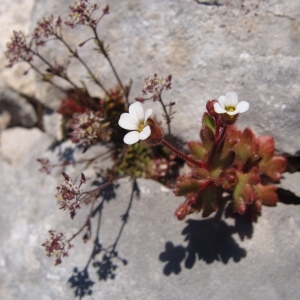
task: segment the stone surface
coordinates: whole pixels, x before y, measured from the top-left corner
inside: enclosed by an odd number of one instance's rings
[[[70,256],[60,265],[55,267],[53,259],[46,257],[41,246],[47,237],[47,230],[52,229],[64,232],[70,235],[76,232],[84,223],[88,210],[84,206],[74,220],[70,219],[67,212],[59,210],[54,197],[56,186],[62,182],[60,173],[62,169],[75,179],[83,169],[89,182],[93,180],[100,168],[105,168],[109,162],[107,156],[102,156],[94,167],[83,164],[73,165],[53,169],[51,175],[40,173],[36,159],[40,157],[48,158],[55,162],[63,162],[66,158],[71,159],[91,158],[105,153],[105,149],[97,146],[92,148],[85,155],[69,141],[57,146],[52,146],[52,138],[36,130],[18,129],[4,130],[1,137],[0,168],[1,179],[0,190],[0,298],[5,300],[20,299],[76,299],[75,292],[87,293],[83,299],[239,299],[300,299],[299,285],[300,267],[299,247],[300,205],[299,172],[285,175],[280,189],[292,192],[292,201],[287,201],[290,196],[281,192],[281,202],[275,207],[263,207],[262,215],[256,224],[251,225],[239,219],[235,222],[231,219],[221,219],[217,216],[203,220],[197,214],[183,223],[174,219],[173,213],[182,199],[174,196],[172,192],[156,182],[139,179],[133,193],[133,182],[125,178],[119,181],[119,186],[103,194],[106,198],[102,209],[96,210],[93,220],[92,240],[84,244],[79,236],[74,242],[74,248],[70,250]],[[108,268],[104,271],[103,251],[90,260],[96,236],[99,243],[109,252],[109,246],[116,243],[117,257],[106,260]],[[15,147],[23,148],[24,153],[7,159]],[[81,283],[81,288],[75,284],[79,274],[86,280]],[[123,226],[124,214],[130,206],[128,222]],[[110,275],[115,275],[114,279],[110,279]],[[31,155],[24,155],[27,150]],[[116,265],[116,269],[108,267]],[[97,231],[98,221],[100,226]]]
[[[0,132],[6,128],[7,128],[9,124],[11,119],[11,115],[6,111],[2,111],[1,113],[0,111]]]
[[[17,165],[21,161],[26,159],[32,161],[36,154],[40,154],[41,149],[47,149],[51,144],[50,139],[38,129],[34,128],[30,130],[20,127],[16,127],[10,129],[4,130],[1,135],[1,155],[3,160],[8,162],[13,165]]]
[[[43,115],[43,127],[44,131],[55,139],[55,140],[60,141],[63,139],[63,132],[62,127],[63,129],[62,121],[63,123],[63,119],[62,115],[53,111],[47,110],[49,111],[45,111]]]
[[[32,105],[28,102],[26,98],[15,91],[9,88],[0,86],[0,111],[6,111],[11,115],[9,126],[13,127],[14,126],[20,126],[28,128],[33,127],[37,122],[37,116],[35,111]]]
[[[17,65],[17,66],[11,69],[6,69],[7,62],[4,56],[4,52],[6,51],[6,43],[10,40],[13,30],[17,31],[22,30],[28,34],[30,26],[31,18],[31,13],[35,0],[25,0],[5,1],[0,1],[0,37],[1,35],[0,44],[0,75],[1,85],[6,85],[12,88],[30,96],[34,96],[35,84],[35,77],[33,73],[29,73],[27,76],[23,76],[24,71],[28,70],[28,66],[24,64]]]
[[[300,134],[298,119],[300,109],[299,60],[300,24],[300,3],[296,0],[286,2],[269,0],[263,1],[242,0],[232,1],[159,1],[134,0],[121,1],[111,0],[109,3],[111,12],[102,22],[99,30],[100,36],[110,47],[110,55],[123,81],[127,84],[132,78],[133,82],[130,98],[132,102],[140,93],[144,77],[157,73],[163,76],[173,74],[173,90],[164,94],[165,101],[177,101],[176,113],[173,123],[173,133],[185,140],[198,139],[199,126],[206,101],[215,98],[234,89],[239,95],[241,100],[250,101],[250,110],[239,119],[241,127],[250,126],[259,135],[274,135],[276,142],[276,146],[279,151],[294,155],[299,154],[300,140],[295,138]],[[33,29],[36,21],[43,16],[58,13],[66,18],[71,1],[48,1],[36,0],[27,6],[22,15],[25,22],[24,30]],[[105,60],[92,52],[93,43],[89,43],[79,49],[79,53],[102,79],[104,84],[109,88],[116,84]],[[30,88],[39,99],[53,109],[58,106],[60,95],[42,83],[31,82],[30,72],[28,85],[18,87],[23,91]],[[74,47],[86,39],[91,33],[81,27],[69,33],[65,33]],[[49,50],[47,54],[52,59],[57,56],[61,62],[67,59],[66,53],[54,43],[49,43]],[[78,83],[86,77],[86,72],[76,64],[70,70],[69,75]],[[100,96],[103,92],[94,85],[86,81],[92,94]],[[161,111],[158,104],[146,103],[156,109],[157,115],[161,118]],[[9,85],[19,81],[19,76],[9,78]],[[6,26],[7,30],[14,27],[11,21]],[[10,2],[2,1],[3,10]],[[12,19],[17,20],[18,9]],[[100,7],[105,6],[105,2],[99,3]],[[9,8],[10,15],[15,12]]]

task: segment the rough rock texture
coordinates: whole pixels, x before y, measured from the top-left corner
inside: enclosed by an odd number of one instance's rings
[[[3,111],[9,113],[11,117],[10,122],[10,126],[22,126],[28,128],[33,127],[37,122],[37,118],[36,113],[32,105],[28,101],[28,100],[17,92],[10,89],[6,87],[5,88],[0,86],[0,112]]]
[[[61,183],[60,171],[64,170],[74,178],[87,166],[83,164],[54,169],[51,175],[38,172],[39,166],[35,160],[39,157],[47,157],[58,162],[68,158],[79,159],[83,157],[80,149],[76,150],[70,141],[55,147],[51,146],[53,139],[35,129],[16,129],[5,130],[1,136],[0,169],[1,178],[0,191],[0,298],[5,300],[20,299],[76,299],[75,295],[85,295],[84,299],[239,299],[299,299],[300,258],[299,254],[300,240],[299,229],[300,223],[299,212],[300,206],[294,203],[300,203],[299,173],[286,174],[281,186],[281,201],[288,203],[289,198],[293,200],[290,204],[279,203],[276,207],[263,207],[262,215],[253,226],[238,219],[236,223],[231,219],[220,219],[216,216],[209,219],[202,219],[197,215],[183,223],[174,219],[173,213],[182,199],[175,197],[171,191],[153,181],[139,179],[132,198],[133,183],[126,179],[120,180],[119,185],[115,190],[106,190],[105,197],[110,200],[105,201],[102,209],[97,210],[93,219],[92,239],[85,245],[79,236],[74,242],[74,248],[70,250],[70,256],[60,265],[55,267],[53,259],[46,257],[41,245],[47,237],[47,231],[51,229],[64,232],[71,236],[84,223],[87,210],[83,207],[74,220],[70,219],[67,212],[59,210],[54,195],[57,184]],[[89,262],[92,253],[100,249],[100,245],[110,251],[109,246],[116,243],[117,256],[103,261],[102,251]],[[103,157],[96,168],[88,167],[85,172],[88,180],[95,178],[95,174],[108,163],[107,157]],[[88,151],[84,157],[92,157],[106,150],[97,146]],[[126,224],[122,222],[125,213],[130,205],[129,218]],[[98,235],[98,247],[93,250],[93,241]],[[12,157],[12,150],[18,147],[22,149]],[[101,225],[97,231],[97,222]]]
[[[143,79],[156,73],[165,76],[173,74],[173,90],[164,96],[166,101],[177,101],[177,111],[173,123],[173,132],[184,140],[198,139],[199,124],[207,100],[216,98],[230,90],[235,90],[242,100],[250,101],[250,111],[239,119],[241,126],[249,126],[261,135],[274,135],[276,142],[276,147],[281,151],[292,155],[299,154],[300,142],[294,137],[299,135],[298,117],[300,110],[299,60],[300,24],[300,3],[296,0],[286,2],[278,1],[241,1],[210,1],[206,2],[196,1],[159,1],[133,0],[121,1],[109,0],[111,13],[104,18],[99,30],[100,36],[110,47],[111,58],[125,83],[133,80],[131,101],[140,94]],[[68,14],[68,6],[73,1],[47,1],[37,0],[28,4],[22,13],[25,25],[23,30],[33,29],[36,21],[43,16],[58,13],[64,17]],[[108,89],[116,84],[103,58],[91,55],[92,43],[88,43],[79,51],[82,56],[102,79]],[[45,83],[38,84],[32,83],[18,86],[20,90],[34,90],[35,95],[44,103],[53,108],[57,107],[60,95],[49,89]],[[89,36],[89,32],[81,27],[73,32],[66,34],[75,47]],[[62,48],[50,43],[48,55],[52,59],[56,57],[63,61],[67,59]],[[70,69],[70,76],[78,82],[86,76],[85,71],[76,64]],[[20,79],[16,77],[5,77],[7,84],[13,86]],[[87,82],[93,95],[101,95],[101,90]],[[157,114],[161,115],[158,104],[147,103],[156,108]],[[2,1],[2,11],[8,6],[7,1]],[[103,1],[99,5],[103,8],[107,3]],[[12,19],[17,20],[18,9]],[[6,28],[14,28],[10,21]],[[15,12],[9,8],[10,15]],[[4,49],[3,38],[1,42]]]
[[[7,62],[4,57],[4,51],[6,51],[6,43],[10,40],[13,30],[17,31],[22,30],[27,33],[29,32],[31,16],[32,9],[35,1],[33,0],[17,0],[15,1],[1,1],[0,6],[0,37],[1,35],[0,44],[0,79],[1,85],[6,86],[7,85],[12,88],[28,95],[33,96],[35,92],[35,80],[34,75],[35,74],[31,73],[27,76],[23,76],[24,71],[28,70],[28,66],[23,64],[15,68],[11,69],[5,68]]]
[[[97,186],[100,180],[96,175],[109,164],[109,157],[104,154],[94,167],[83,163],[53,169],[51,176],[40,172],[36,159],[42,157],[61,163],[66,159],[90,158],[105,153],[105,148],[94,147],[84,155],[69,141],[56,145],[53,140],[59,138],[59,131],[54,124],[57,116],[53,114],[44,117],[49,136],[37,129],[11,128],[0,132],[0,298],[5,300],[22,299],[74,299],[80,295],[87,299],[287,299],[299,299],[300,256],[299,251],[300,201],[299,172],[285,174],[279,190],[280,202],[276,207],[263,207],[262,215],[255,224],[251,225],[239,219],[219,219],[217,215],[207,220],[197,215],[181,223],[174,219],[173,212],[183,200],[156,182],[139,179],[133,194],[133,183],[127,179],[121,180],[115,190],[107,189],[103,195],[108,200],[94,213],[92,239],[84,245],[80,236],[73,242],[74,248],[60,266],[54,267],[54,260],[46,256],[41,245],[46,239],[48,230],[53,229],[72,235],[83,225],[88,211],[84,206],[72,221],[67,212],[59,210],[54,197],[57,185],[62,183],[61,171],[66,171],[74,180],[83,170],[89,182]],[[101,36],[110,46],[112,59],[125,82],[133,80],[131,100],[140,94],[143,78],[156,73],[165,76],[173,74],[173,88],[164,98],[177,102],[177,113],[174,120],[174,133],[185,140],[197,139],[206,100],[214,98],[231,90],[237,91],[241,99],[250,102],[251,110],[240,118],[240,126],[249,126],[261,135],[270,134],[274,136],[278,150],[291,154],[299,154],[300,146],[299,134],[300,90],[299,77],[300,1],[207,1],[210,5],[205,5],[199,1],[158,1],[132,0],[124,1],[110,0],[111,13],[102,22]],[[67,7],[72,1],[46,1],[39,0],[13,1],[3,0],[0,4],[0,48],[3,52],[10,33],[13,29],[31,31],[36,21],[46,14],[57,13],[67,16]],[[60,95],[36,79],[31,72],[25,77],[21,76],[27,67],[23,65],[8,70],[4,68],[5,62],[2,53],[0,59],[1,90],[7,91],[9,87],[31,97],[38,97],[46,106],[56,109]],[[91,57],[92,43],[80,49],[80,53],[103,78],[104,83],[110,88],[115,83],[103,58]],[[87,38],[88,32],[75,30],[69,37],[75,45]],[[75,81],[84,78],[85,72],[76,64],[69,73]],[[65,58],[61,49],[50,43],[49,57]],[[7,125],[7,119],[17,117],[10,112],[0,120],[1,130]],[[93,95],[101,95],[101,90],[87,82]],[[117,252],[114,257],[109,256],[113,243]],[[18,120],[23,127],[25,108]],[[160,117],[159,104],[146,103],[155,107]],[[130,216],[125,224],[127,210]]]

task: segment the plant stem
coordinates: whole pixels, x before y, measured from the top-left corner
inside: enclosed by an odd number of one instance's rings
[[[87,194],[89,198],[90,197],[92,196],[93,198],[91,206],[90,211],[85,222],[81,227],[76,233],[72,235],[72,237],[68,239],[68,242],[70,242],[83,231],[83,230],[89,223],[93,213],[95,203],[99,195],[100,190],[112,184],[112,182],[108,181],[107,181],[96,188],[84,193]],[[80,201],[82,201],[87,198],[85,198]]]
[[[28,62],[28,63],[33,70],[43,78],[44,76],[44,74],[35,66],[30,62]],[[56,88],[60,90],[64,93],[65,93],[65,90],[63,88],[56,84],[50,79],[46,82],[48,82],[54,86]]]
[[[218,137],[216,141],[214,143],[210,152],[209,156],[205,165],[206,165],[207,169],[209,169],[214,158],[217,150],[219,147],[222,141],[223,140],[228,126],[224,126],[220,135],[218,131]]]
[[[179,150],[177,149],[172,145],[165,140],[164,139],[161,141],[161,145],[162,144],[171,151],[183,159],[191,163],[197,167],[206,169],[206,165],[188,156]]]
[[[125,88],[114,66],[104,46],[102,41],[100,39],[97,32],[97,27],[95,27],[91,26],[92,29],[95,36],[95,38],[100,49],[102,53],[107,60],[118,82],[125,96],[127,105],[129,105],[128,94],[129,91],[125,89]]]
[[[96,77],[88,66],[82,58],[81,58],[76,50],[74,51],[69,45],[61,36],[57,35],[56,34],[57,39],[61,41],[68,50],[84,67],[87,71],[89,75],[93,78],[94,82],[107,94],[109,94],[107,90],[103,85]]]
[[[162,106],[166,117],[166,121],[168,128],[168,134],[171,135],[171,125],[170,127],[171,120],[166,108],[166,107],[163,102],[161,95],[161,93],[159,93],[159,102],[160,102]]]
[[[54,70],[54,69],[50,62],[49,62],[41,55],[38,52],[31,49],[28,50],[34,55],[35,55],[41,60],[49,67],[51,71]],[[65,80],[76,89],[79,89],[79,87],[73,82],[69,79],[67,75],[64,76],[60,74],[58,74],[54,72],[53,74],[59,77],[64,79]],[[42,74],[43,76],[45,75],[40,72],[38,73]]]

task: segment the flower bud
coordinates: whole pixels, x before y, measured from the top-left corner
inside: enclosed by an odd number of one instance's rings
[[[188,204],[184,203],[180,205],[175,212],[174,215],[179,221],[180,219],[180,221],[185,219],[185,218],[189,213],[189,208]]]
[[[151,132],[150,136],[145,140],[144,141],[149,145],[154,146],[160,144],[164,137],[163,132],[161,128],[153,119],[149,118],[147,122],[148,125],[150,126]]]
[[[215,117],[218,116],[218,113],[215,112],[214,107],[214,103],[218,102],[216,101],[218,100],[211,100],[207,102],[206,107],[208,113],[211,117]]]

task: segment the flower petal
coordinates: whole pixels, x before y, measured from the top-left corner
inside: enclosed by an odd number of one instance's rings
[[[219,102],[215,102],[213,106],[214,106],[214,108],[215,112],[219,114],[223,113],[227,113],[227,111],[222,107],[221,106]],[[221,95],[220,99],[222,97]]]
[[[236,107],[236,110],[239,112],[237,113],[242,113],[246,112],[249,108],[249,103],[246,101],[242,101],[238,103]]]
[[[130,132],[125,135],[123,140],[124,142],[125,143],[129,145],[133,144],[139,141],[139,137],[140,133],[137,131],[132,131]]]
[[[228,107],[236,107],[236,106],[238,103],[238,97],[236,93],[237,92],[228,92],[225,97],[226,97],[226,102],[225,106]]]
[[[235,111],[230,112],[232,111],[227,111],[226,113],[231,116],[238,114],[240,112],[237,110],[233,110]]]
[[[223,95],[219,97],[218,101],[221,107],[224,108],[225,108],[226,101],[226,97]]]
[[[145,127],[142,132],[139,133],[139,138],[140,140],[144,140],[148,138],[150,136],[151,132],[150,126],[149,125]]]
[[[129,107],[129,114],[133,116],[135,119],[140,120],[138,121],[144,120],[144,110],[142,104],[139,102],[133,102]]]
[[[136,130],[138,129],[139,121],[134,117],[128,113],[123,113],[120,118],[118,122],[119,126],[127,130]]]
[[[149,109],[146,110],[145,115],[145,121],[144,119],[145,123],[146,123],[146,122],[151,115],[153,111],[153,110],[149,108]]]

